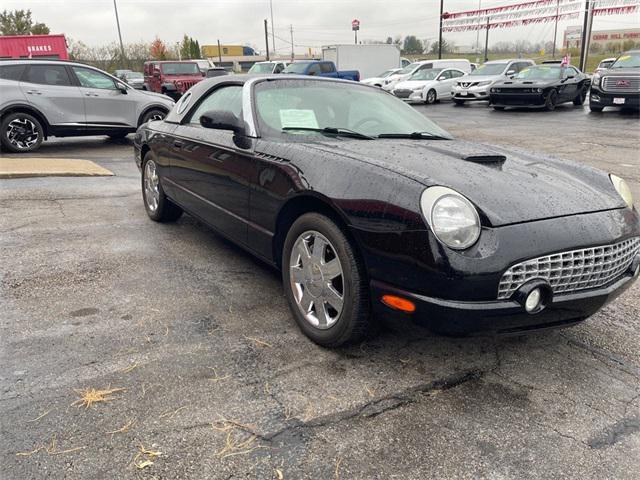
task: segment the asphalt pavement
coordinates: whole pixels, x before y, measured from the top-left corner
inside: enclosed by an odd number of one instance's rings
[[[0,179],[0,479],[228,479],[232,478],[317,479],[533,478],[636,479],[640,468],[640,282],[588,321],[576,327],[512,337],[446,338],[407,323],[385,322],[381,335],[349,348],[327,350],[314,345],[299,332],[285,302],[279,274],[186,215],[174,224],[158,224],[147,219],[140,193],[140,177],[133,161],[130,140],[116,142],[97,137],[48,141],[35,156],[90,160],[114,173],[111,177]],[[554,112],[518,111],[495,112],[479,104],[458,107],[445,103],[415,107],[458,137],[552,154],[602,168],[626,178],[640,201],[640,123],[636,114],[614,111],[595,116],[583,108],[561,107]]]

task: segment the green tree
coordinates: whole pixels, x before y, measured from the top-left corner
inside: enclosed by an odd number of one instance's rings
[[[392,37],[388,36],[386,39],[385,43],[388,44],[393,44],[393,40]]]
[[[197,40],[195,41],[192,39],[190,39],[190,58],[195,59],[199,59],[200,57],[200,48],[199,44]]]
[[[0,15],[0,35],[18,35],[41,34],[48,34],[50,31],[49,27],[43,23],[34,23],[32,16],[32,12],[29,10],[18,10],[10,11],[4,10]]]
[[[406,37],[405,36],[403,44],[402,53],[407,54],[423,54],[424,48],[422,43],[415,35],[410,35]]]
[[[451,52],[453,48],[453,44],[443,39],[442,44],[442,52],[445,53],[451,53]],[[430,52],[432,54],[437,54],[439,51],[439,42],[437,41],[431,45]]]
[[[182,59],[188,59],[192,57],[190,55],[191,51],[191,39],[185,34],[180,44],[180,55]]]

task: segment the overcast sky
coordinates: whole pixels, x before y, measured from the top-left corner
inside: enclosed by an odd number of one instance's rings
[[[283,53],[290,51],[290,25],[293,25],[294,41],[297,53],[305,52],[308,47],[318,47],[329,44],[354,42],[350,27],[351,19],[358,18],[362,24],[358,39],[382,39],[413,34],[422,39],[436,40],[438,32],[439,0],[272,0],[277,50]],[[269,0],[117,0],[124,42],[151,41],[157,35],[168,43],[176,43],[185,33],[200,41],[200,45],[214,44],[219,38],[222,44],[246,44],[264,50],[263,18],[270,18]],[[61,33],[90,45],[99,45],[118,40],[112,0],[2,0],[2,9],[31,9],[35,20],[46,23],[53,33]],[[490,44],[502,40],[528,39],[532,42],[553,40],[553,23],[539,25],[490,31]],[[638,27],[640,16],[636,14],[600,17],[594,18],[594,30]],[[445,10],[450,12],[478,8],[478,0],[445,0]],[[445,38],[460,46],[476,45],[476,32],[445,34]],[[483,8],[516,3],[522,0],[481,0]],[[558,43],[560,43],[565,26],[581,24],[581,19],[559,23]]]

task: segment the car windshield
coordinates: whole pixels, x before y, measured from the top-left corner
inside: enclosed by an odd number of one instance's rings
[[[610,60],[606,61],[602,61],[598,66],[598,68],[604,69],[608,69],[614,62],[614,60]]]
[[[415,62],[408,65],[397,72],[395,73],[399,75],[404,75],[412,73],[415,69],[419,67],[421,64],[417,62]]]
[[[412,80],[434,80],[437,76],[443,69],[424,69],[417,72],[409,78]]]
[[[524,69],[519,72],[515,77],[516,79],[537,80],[552,80],[561,78],[562,68],[561,66],[533,66]]]
[[[497,75],[501,75],[504,71],[508,63],[486,63],[481,65],[474,70],[468,75],[472,76]]]
[[[634,52],[632,53],[628,53],[618,58],[615,62],[610,68],[614,69],[619,68],[640,68],[640,52]]]
[[[387,70],[378,75],[378,78],[385,78],[392,74],[396,72],[395,68],[390,70]]]
[[[126,79],[142,79],[144,78],[142,73],[136,72],[126,72],[124,75]]]
[[[249,69],[248,73],[270,73],[273,71],[274,63],[272,62],[267,62],[263,63],[256,63]]]
[[[259,128],[263,134],[291,139],[296,138],[306,141],[325,134],[327,130],[347,132],[350,136],[363,135],[374,137],[382,134],[409,135],[419,132],[426,138],[433,136],[451,138],[449,134],[409,105],[385,92],[368,88],[363,86],[313,80],[282,80],[257,83],[255,89],[255,103]]]
[[[162,63],[161,66],[161,70],[163,74],[168,75],[176,75],[197,74],[201,74],[197,63]]]
[[[283,73],[292,73],[297,74],[304,73],[307,68],[309,64],[308,62],[296,62],[289,64],[283,71]]]

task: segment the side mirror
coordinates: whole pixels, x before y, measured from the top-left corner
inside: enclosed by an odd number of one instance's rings
[[[200,124],[205,128],[223,130],[229,130],[239,135],[243,135],[245,130],[243,122],[233,113],[230,111],[223,110],[219,111],[209,111],[204,113],[200,118]]]
[[[116,88],[123,94],[127,94],[127,87],[123,83],[117,82],[116,84]]]
[[[154,70],[153,75],[154,77],[159,78],[160,76],[160,71],[158,70]]]
[[[308,75],[313,76],[317,75],[316,74],[316,72],[312,71],[310,71]]]
[[[511,69],[512,70],[508,70],[506,73],[507,76],[511,76],[515,75],[516,71]]]

